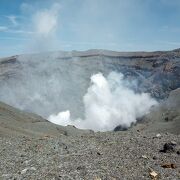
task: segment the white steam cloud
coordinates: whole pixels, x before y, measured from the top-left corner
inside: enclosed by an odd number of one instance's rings
[[[79,128],[92,129],[96,131],[103,131],[112,130],[116,127],[120,125],[123,127],[130,127],[132,123],[136,123],[137,119],[149,112],[151,107],[158,103],[153,99],[146,93],[136,93],[128,87],[128,82],[124,78],[123,74],[119,73],[111,72],[107,78],[107,79],[100,73],[96,74],[91,77],[91,84],[87,91],[87,92],[83,98],[83,102],[85,107],[85,119],[71,119],[69,110],[62,112],[60,112],[56,115],[50,115],[48,119],[52,122],[56,124],[63,125],[70,125],[68,124],[74,125]]]
[[[48,38],[46,37],[50,36],[55,33],[58,23],[58,19],[59,15],[60,5],[58,3],[54,3],[49,9],[43,9],[39,11],[37,11],[33,17],[33,21],[34,29],[38,36],[42,37],[43,38]]]
[[[61,6],[60,3],[54,3],[50,4],[48,8],[43,8],[33,9],[32,5],[24,3],[22,7],[23,10],[29,12],[30,16],[29,15],[30,22],[26,31],[26,33],[30,39],[28,42],[27,46],[26,51],[33,52],[43,52],[55,50],[59,50],[58,45],[59,47],[59,44],[57,36],[58,30],[60,26],[59,19]],[[27,32],[32,32],[31,34],[27,34]]]

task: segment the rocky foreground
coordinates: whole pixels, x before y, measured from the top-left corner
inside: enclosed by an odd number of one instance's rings
[[[57,180],[60,179],[78,179],[106,180],[149,179],[176,180],[180,179],[180,136],[167,133],[163,134],[147,133],[140,131],[135,132],[131,131],[117,132],[96,133],[77,136],[69,136],[63,135],[56,137],[45,136],[40,138],[35,138],[21,137],[17,138],[13,137],[9,138],[1,137],[0,140],[1,145],[0,150],[1,163],[0,164],[0,175],[1,179],[48,179],[46,180],[53,179]]]

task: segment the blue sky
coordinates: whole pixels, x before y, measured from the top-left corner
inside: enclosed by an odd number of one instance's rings
[[[121,51],[143,51],[166,50],[174,49],[180,47],[180,0],[0,0],[0,57],[18,54],[44,51],[61,50],[83,50],[99,48],[100,49],[107,49]]]

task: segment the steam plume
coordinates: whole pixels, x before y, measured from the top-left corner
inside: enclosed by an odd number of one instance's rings
[[[56,124],[65,125],[71,124],[76,126],[79,128],[92,129],[96,131],[99,130],[101,131],[112,130],[117,126],[120,125],[123,127],[129,127],[131,124],[136,122],[136,119],[148,113],[150,109],[153,105],[157,105],[157,102],[148,95],[150,94],[144,93],[140,94],[136,93],[128,87],[127,82],[123,78],[123,74],[119,73],[111,72],[107,78],[107,79],[100,73],[96,74],[91,77],[91,84],[88,90],[83,99],[84,104],[85,108],[85,119],[83,120],[79,118],[75,120],[71,119],[70,115],[70,111],[61,112],[56,115],[50,115],[48,119],[52,122]]]
[[[33,17],[34,28],[36,33],[37,33],[37,36],[44,38],[46,38],[54,33],[55,33],[58,23],[58,18],[59,14],[60,6],[57,2],[50,7],[50,9],[45,9],[38,11],[37,11]]]

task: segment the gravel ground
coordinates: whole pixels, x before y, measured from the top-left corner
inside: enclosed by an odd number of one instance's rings
[[[112,180],[149,179],[176,180],[180,179],[180,154],[179,156],[180,135],[174,135],[166,133],[159,135],[152,133],[146,133],[142,131],[126,131],[122,132],[105,132],[90,134],[79,136],[69,136],[63,135],[57,138],[46,136],[42,138],[14,137],[0,137],[0,179],[10,180],[11,179],[17,180],[52,179],[56,180],[60,179],[95,180]],[[164,144],[173,141],[177,143],[171,151],[172,152],[160,152],[163,148]],[[155,173],[154,177],[149,175]],[[167,166],[166,168],[161,165]]]

